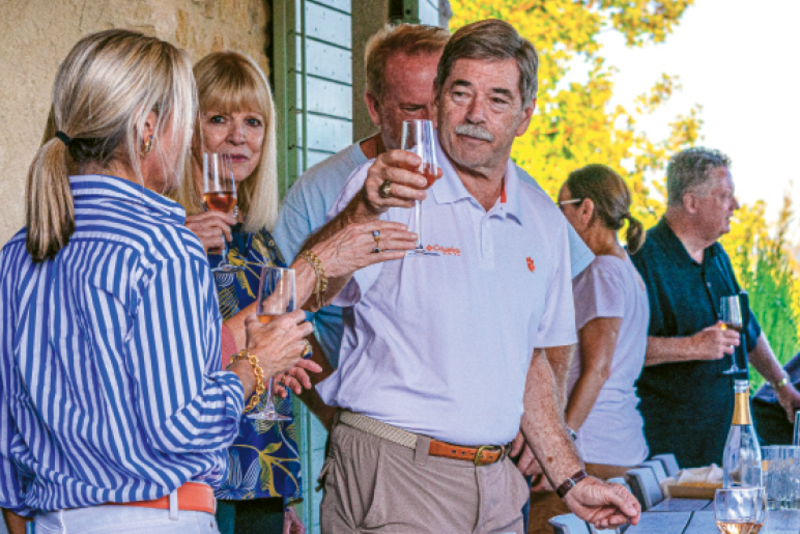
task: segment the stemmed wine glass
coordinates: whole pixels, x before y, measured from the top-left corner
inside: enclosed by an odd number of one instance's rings
[[[431,187],[437,178],[438,174],[434,141],[434,130],[431,120],[407,120],[403,122],[401,149],[417,154],[423,161],[418,169],[412,169],[423,175],[427,181],[426,189]],[[408,252],[407,255],[419,255],[440,256],[439,252],[426,250],[423,244],[422,229],[422,205],[418,199],[415,203],[415,222],[418,239],[416,248]]]
[[[278,317],[295,310],[295,273],[293,269],[265,266],[261,270],[256,312],[260,323],[267,324]],[[266,408],[261,412],[248,415],[248,417],[261,420],[282,421],[291,420],[291,418],[280,414],[276,411],[273,400],[273,378],[269,377]]]
[[[236,206],[236,184],[234,179],[232,163],[229,158],[222,154],[203,153],[203,198],[206,209],[213,211],[228,213]],[[217,267],[213,268],[211,272],[231,273],[241,271],[242,267],[233,266],[227,262],[228,250],[227,243],[223,236],[222,258]]]
[[[717,489],[715,493],[714,506],[715,519],[717,527],[722,534],[757,534],[763,526],[766,514],[766,503],[764,487],[753,487],[749,488],[737,487],[735,488]]]
[[[743,327],[742,309],[739,295],[726,296],[721,298],[720,307],[720,319],[722,322],[721,328],[724,330],[731,329],[741,334]],[[727,374],[736,374],[744,371],[738,367],[735,349],[732,358],[732,366],[722,373]]]

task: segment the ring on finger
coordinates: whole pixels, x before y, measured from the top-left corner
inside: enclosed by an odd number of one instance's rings
[[[392,197],[392,182],[389,180],[385,180],[378,189],[379,196],[384,199]]]
[[[306,356],[311,354],[312,352],[312,348],[310,342],[304,338],[303,342],[305,347],[303,353],[302,352],[302,357],[306,357]]]
[[[380,245],[380,231],[378,230],[374,230],[372,233],[372,235],[374,239],[376,247],[379,247]]]
[[[372,252],[376,254],[378,254],[382,251],[381,250],[380,248],[376,246],[373,250]]]

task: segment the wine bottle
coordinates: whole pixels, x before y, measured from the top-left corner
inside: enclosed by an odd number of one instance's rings
[[[723,488],[740,487],[762,487],[762,472],[761,453],[756,433],[752,421],[749,398],[749,382],[745,380],[735,380],[734,386],[735,402],[732,424],[728,435],[723,454]]]

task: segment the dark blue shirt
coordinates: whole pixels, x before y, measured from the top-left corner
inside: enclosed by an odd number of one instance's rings
[[[731,358],[727,357],[720,360],[675,362],[645,367],[637,383],[638,393],[641,400],[639,408],[645,423],[644,428],[651,454],[674,453],[681,467],[694,467],[715,463],[720,464],[733,412],[733,375],[722,374],[731,364]],[[740,289],[727,254],[718,242],[705,249],[702,264],[693,260],[664,218],[648,232],[644,246],[631,258],[647,286],[650,306],[649,337],[688,337],[718,321],[721,297],[739,293]],[[747,351],[754,350],[760,328],[751,310],[746,335]],[[739,368],[746,368],[746,357],[743,350],[737,350]]]

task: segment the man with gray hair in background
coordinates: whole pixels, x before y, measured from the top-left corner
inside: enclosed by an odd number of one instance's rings
[[[717,239],[730,231],[730,219],[739,205],[735,197],[729,158],[717,150],[689,148],[673,156],[667,168],[668,210],[656,226],[648,231],[644,247],[631,257],[647,287],[650,306],[649,335],[644,369],[637,383],[645,434],[651,454],[674,453],[682,468],[720,464],[734,406],[733,379],[746,377],[746,371],[738,375],[724,373],[734,359],[741,369],[746,369],[747,358],[742,350],[739,333],[722,327],[719,314],[721,297],[740,294],[740,289],[729,258]],[[749,316],[744,332],[750,362],[773,386],[789,418],[800,405],[800,396],[775,357],[751,310],[742,311]]]
[[[385,264],[383,269],[365,269],[350,277],[327,281],[330,294],[343,290],[334,303],[347,307],[339,369],[317,387],[326,403],[340,408],[331,436],[330,452],[319,478],[325,489],[321,510],[322,532],[523,532],[522,509],[528,497],[528,487],[508,456],[510,443],[520,429],[549,480],[575,514],[601,528],[639,521],[639,504],[624,487],[587,477],[561,416],[555,382],[543,349],[576,342],[566,221],[548,196],[519,178],[510,156],[513,140],[526,131],[535,106],[538,60],[534,47],[505,22],[490,20],[466,26],[453,35],[442,54],[436,78],[437,158],[441,177],[425,192],[426,180],[414,170],[422,163],[414,153],[391,149],[353,173],[332,211],[339,214],[308,241],[307,248],[348,223],[380,219],[409,224],[415,200],[424,200],[425,246],[459,251],[437,257],[416,256]],[[375,236],[376,249],[384,244]]]

